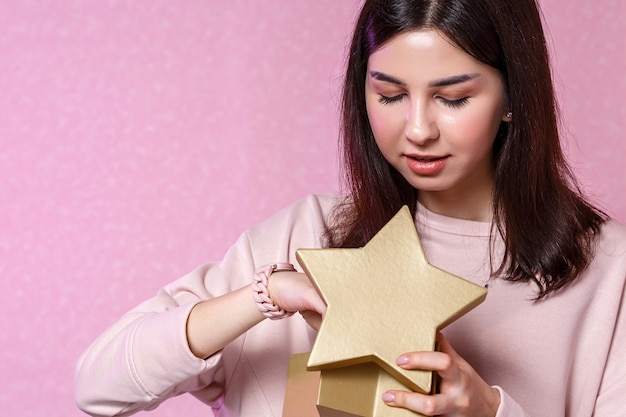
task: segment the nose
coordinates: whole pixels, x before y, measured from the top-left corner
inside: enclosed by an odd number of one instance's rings
[[[407,116],[405,131],[405,137],[410,141],[418,145],[424,145],[430,141],[435,140],[439,137],[439,130],[435,118],[431,115],[427,106],[422,103],[414,102],[411,106],[410,112]]]

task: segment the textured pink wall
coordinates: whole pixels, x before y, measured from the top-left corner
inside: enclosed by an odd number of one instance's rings
[[[72,399],[72,372],[78,354],[115,318],[166,283],[205,261],[217,259],[242,230],[307,193],[336,191],[336,104],[344,50],[357,1],[325,0],[239,1],[223,2],[208,0],[129,2],[82,0],[24,2],[0,0],[0,278],[3,290],[0,296],[0,411],[7,416],[79,416]],[[568,131],[576,142],[569,149],[584,186],[614,215],[626,222],[624,119],[625,29],[623,4],[610,0],[543,0],[556,49],[557,71]],[[180,397],[149,415],[154,417],[208,415],[194,400]]]

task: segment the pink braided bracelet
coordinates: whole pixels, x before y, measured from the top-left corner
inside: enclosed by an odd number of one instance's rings
[[[293,265],[289,263],[274,263],[257,268],[255,272],[251,286],[253,293],[253,297],[259,309],[264,316],[273,320],[276,320],[288,317],[294,314],[293,312],[289,312],[281,308],[274,303],[269,293],[268,286],[268,280],[272,273],[284,271],[296,271]]]

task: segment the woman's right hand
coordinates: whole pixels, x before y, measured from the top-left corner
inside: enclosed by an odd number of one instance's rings
[[[285,271],[273,273],[270,277],[268,283],[268,289],[273,302],[282,309],[292,312],[299,312],[311,327],[318,330],[323,316],[326,310],[326,305],[313,285],[304,273]]]

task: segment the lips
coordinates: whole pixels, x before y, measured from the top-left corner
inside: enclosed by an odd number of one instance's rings
[[[420,162],[428,162],[438,160],[445,158],[446,157],[432,156],[423,156],[411,155],[407,155],[408,158],[414,159]]]
[[[449,156],[416,155],[410,155],[405,155],[408,168],[417,175],[432,176],[437,174],[444,169]]]

